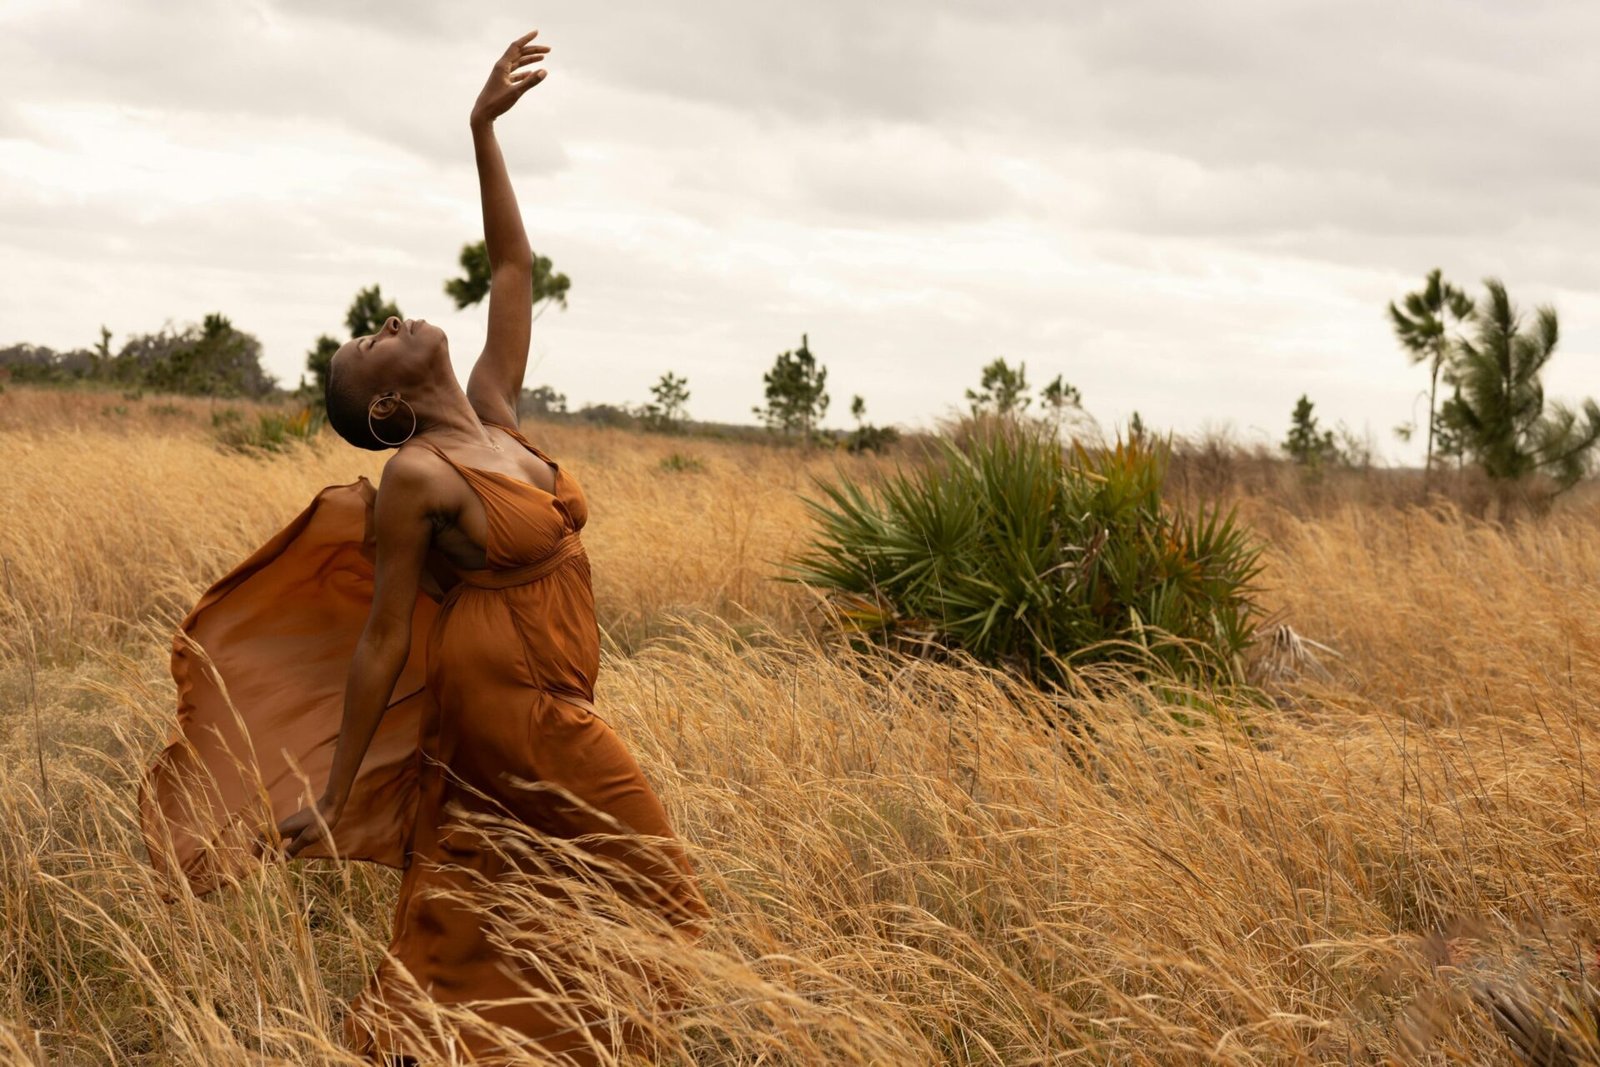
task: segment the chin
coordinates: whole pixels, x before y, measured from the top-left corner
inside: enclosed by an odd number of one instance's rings
[[[448,353],[448,340],[445,331],[441,328],[431,323],[423,323],[419,332],[432,345]]]

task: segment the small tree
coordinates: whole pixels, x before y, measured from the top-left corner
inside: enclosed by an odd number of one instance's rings
[[[458,310],[477,304],[488,295],[491,282],[491,269],[485,241],[463,245],[458,261],[463,270],[463,277],[445,280],[444,290],[454,301]],[[534,321],[553,303],[565,310],[570,281],[567,275],[554,271],[552,262],[547,256],[533,255],[532,297],[535,308]]]
[[[302,377],[302,391],[309,391],[315,401],[325,396],[328,371],[333,357],[340,347],[340,342],[330,335],[324,334],[318,337],[312,349],[308,351],[306,358],[306,369],[310,377],[309,383]]]
[[[1438,423],[1437,388],[1441,372],[1448,364],[1457,339],[1452,332],[1474,316],[1473,302],[1462,290],[1442,280],[1441,271],[1436,268],[1427,275],[1423,288],[1403,298],[1404,311],[1392,301],[1387,307],[1397,338],[1414,363],[1427,361],[1430,369],[1429,418],[1424,478],[1425,484],[1431,476]],[[1402,437],[1409,440],[1409,430]]]
[[[385,301],[382,296],[380,286],[376,284],[358,291],[347,311],[346,322],[351,339],[377,333],[389,317],[401,317],[400,308],[392,301]]]
[[[89,376],[96,380],[104,378],[109,372],[113,358],[110,346],[112,333],[103,323],[100,329],[100,338],[91,351],[91,365]]]
[[[766,406],[754,408],[754,413],[764,421],[769,429],[781,429],[786,435],[799,431],[805,443],[809,446],[816,425],[824,416],[830,399],[826,391],[827,369],[818,363],[809,348],[807,335],[803,334],[801,346],[797,350],[782,352],[775,360],[771,370],[764,375]]]
[[[900,438],[898,432],[893,426],[879,427],[865,422],[866,406],[864,398],[856,394],[851,401],[851,415],[858,425],[848,438],[846,444],[848,451],[859,454],[866,451],[881,452]]]
[[[1058,434],[1067,412],[1072,409],[1081,410],[1081,392],[1074,386],[1065,382],[1063,376],[1058,375],[1041,390],[1041,400],[1050,413],[1050,418]]]
[[[974,415],[990,412],[1003,417],[1023,413],[1030,403],[1024,363],[1013,369],[1001,357],[982,368],[979,390],[965,390]]]
[[[1337,458],[1338,450],[1333,431],[1322,431],[1313,412],[1314,404],[1303,394],[1293,410],[1290,433],[1281,447],[1297,465],[1315,468],[1321,466],[1324,462]]]
[[[677,432],[687,418],[686,405],[690,397],[686,378],[676,376],[669,370],[650,389],[653,399],[644,409],[645,419],[651,428],[667,432]]]
[[[377,333],[389,317],[402,317],[396,303],[384,299],[379,284],[358,290],[346,312],[345,323],[351,339]],[[327,378],[332,358],[341,345],[337,338],[324,334],[318,337],[306,355],[305,373],[301,380],[301,392],[310,392],[313,405],[320,403],[325,394]]]
[[[1484,282],[1487,291],[1478,308],[1475,339],[1463,342],[1445,374],[1456,392],[1446,406],[1445,423],[1460,435],[1463,447],[1491,479],[1512,483],[1538,473],[1554,479],[1557,493],[1567,490],[1587,473],[1600,438],[1600,408],[1592,398],[1583,402],[1581,415],[1562,403],[1546,406],[1541,376],[1559,341],[1559,321],[1553,306],[1537,307],[1533,323],[1525,323],[1502,283],[1492,277]]]

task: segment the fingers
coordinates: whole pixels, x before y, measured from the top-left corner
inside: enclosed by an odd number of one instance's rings
[[[542,82],[549,71],[540,69],[512,82],[512,89],[518,94],[518,98],[534,86]]]
[[[538,35],[539,31],[534,29],[521,36],[512,42],[511,48],[519,48],[527,44],[534,39]]]
[[[293,841],[289,842],[284,851],[286,859],[293,859],[303,850],[320,838],[320,832],[317,827],[308,827],[295,837]]]
[[[326,835],[324,825],[319,821],[303,827],[287,844],[284,850],[285,859],[293,859],[301,852],[324,839]]]
[[[252,843],[251,851],[253,858],[262,858],[269,852],[279,853],[286,859],[291,859],[324,837],[326,828],[321,816],[312,808],[303,808],[279,822],[273,830],[264,829]]]
[[[540,63],[544,60],[545,54],[540,54],[526,55],[514,61],[511,65],[511,71],[514,72],[529,66]]]

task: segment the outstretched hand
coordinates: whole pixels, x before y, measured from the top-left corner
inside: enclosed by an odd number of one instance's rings
[[[474,123],[491,122],[511,108],[523,94],[543,80],[547,73],[546,69],[528,70],[527,68],[542,61],[550,50],[548,46],[532,43],[539,33],[536,29],[512,42],[496,63],[473,108],[472,119]]]

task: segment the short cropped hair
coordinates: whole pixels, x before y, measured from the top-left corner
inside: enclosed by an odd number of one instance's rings
[[[356,447],[374,451],[383,451],[393,447],[379,440],[372,430],[368,417],[371,398],[361,396],[359,390],[348,374],[341,372],[337,361],[329,368],[325,388],[325,405],[329,424],[346,441]]]

